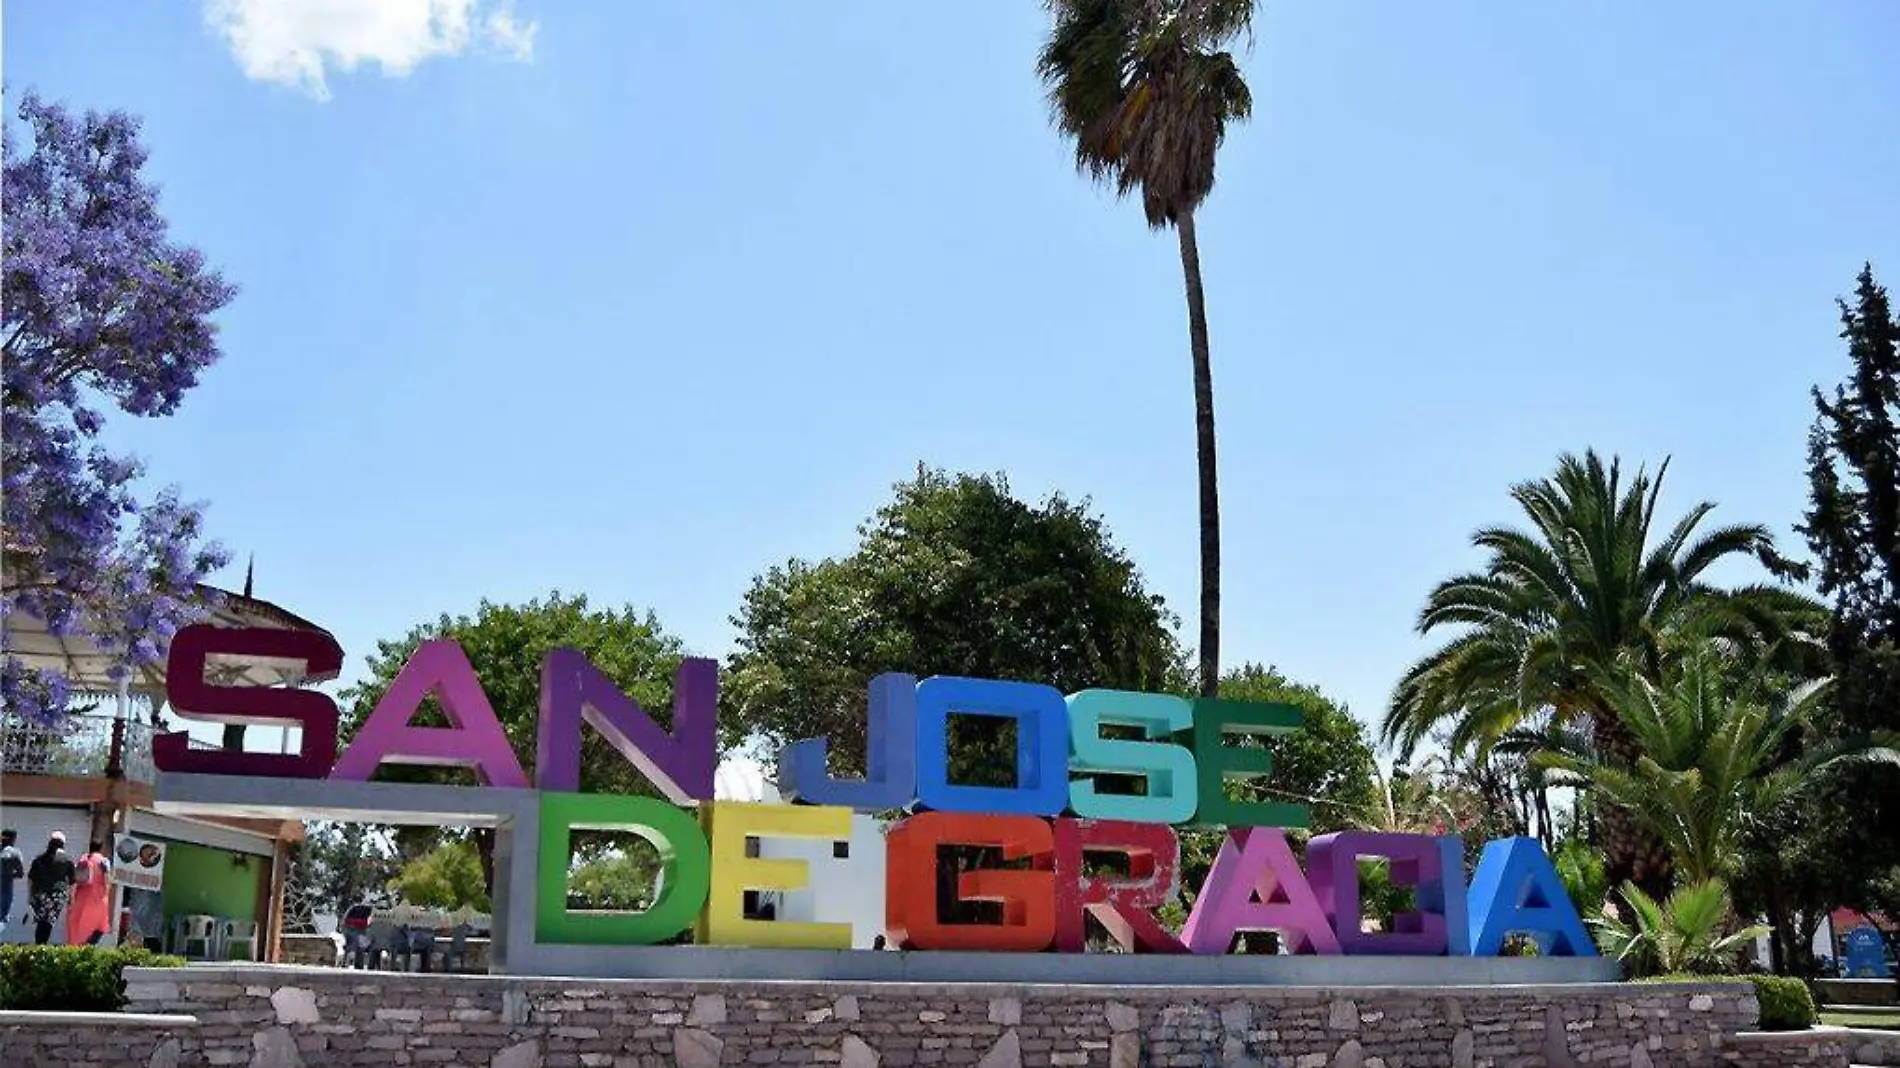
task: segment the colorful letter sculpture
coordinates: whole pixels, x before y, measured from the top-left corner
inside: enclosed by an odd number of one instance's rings
[[[1200,697],[1192,702],[1193,724],[1191,739],[1199,776],[1199,800],[1195,826],[1216,828],[1253,826],[1306,827],[1311,816],[1306,805],[1281,802],[1245,802],[1227,797],[1223,785],[1230,780],[1243,781],[1267,776],[1273,768],[1272,756],[1265,748],[1227,746],[1228,733],[1265,737],[1299,730],[1304,714],[1294,705],[1240,702]]]
[[[1188,701],[1174,696],[1090,689],[1067,698],[1070,743],[1069,770],[1081,776],[1072,780],[1069,789],[1070,806],[1080,818],[1175,824],[1188,822],[1196,812],[1198,783],[1194,753],[1170,741],[1140,741],[1102,738],[1100,728],[1104,724],[1139,728],[1147,739],[1168,739],[1192,726],[1193,713]],[[1146,795],[1099,793],[1093,775],[1100,773],[1139,775],[1145,779]]]
[[[1280,932],[1294,953],[1338,954],[1340,945],[1280,829],[1239,827],[1230,829],[1183,930],[1182,941],[1196,954],[1226,954],[1236,934],[1242,931],[1274,930]]]
[[[712,864],[706,839],[691,814],[660,799],[622,795],[543,792],[540,796],[540,819],[536,888],[536,935],[542,942],[605,945],[641,945],[661,942],[692,926],[708,897]],[[661,861],[658,898],[643,912],[570,912],[567,907],[568,874],[573,829],[621,831],[639,834],[655,847]]]
[[[1065,757],[1068,749],[1067,708],[1061,691],[1045,685],[952,677],[933,677],[922,682],[916,689],[917,733],[917,801],[922,807],[940,811],[1053,816],[1061,814],[1068,805],[1069,787]],[[1017,783],[1013,788],[954,784],[949,779],[949,721],[952,714],[1015,719]]]
[[[790,891],[802,889],[809,883],[809,862],[799,859],[760,859],[746,855],[749,838],[801,838],[837,841],[850,839],[851,812],[846,808],[715,802],[701,807],[713,858],[711,891],[696,928],[696,941],[702,944],[795,948],[851,948],[851,925],[847,923],[816,923],[753,919],[744,917],[744,897],[747,890]]]
[[[866,777],[856,782],[832,778],[827,772],[827,738],[813,738],[795,742],[782,748],[779,759],[779,790],[787,802],[841,806],[868,813],[900,809],[909,805],[915,794],[917,775],[917,749],[916,678],[908,674],[888,673],[875,677],[869,685]]]
[[[547,654],[543,667],[538,725],[537,787],[543,790],[578,791],[580,783],[580,726],[583,718],[672,801],[683,803],[712,799],[716,755],[717,669],[713,660],[685,658],[676,671],[671,732],[662,730],[638,704],[623,694],[578,651],[557,648]]]
[[[1447,916],[1422,904],[1418,910],[1396,914],[1391,932],[1369,933],[1363,931],[1358,859],[1365,857],[1386,857],[1392,884],[1416,888],[1422,898],[1425,887],[1443,886],[1442,856],[1435,839],[1415,835],[1342,832],[1312,838],[1307,848],[1308,879],[1344,953],[1433,956],[1447,952]]]
[[[467,767],[473,771],[483,786],[528,789],[529,783],[462,648],[452,640],[438,639],[423,642],[391,683],[331,772],[332,779],[369,781],[381,764]],[[423,699],[434,693],[452,726],[448,728],[417,727],[410,724]]]
[[[1048,947],[1055,934],[1053,875],[1047,868],[1054,845],[1049,823],[1032,817],[930,812],[916,815],[894,826],[887,835],[886,931],[901,949],[920,949],[1037,952]],[[939,920],[938,881],[939,847],[954,845],[999,847],[1006,861],[1032,858],[1038,870],[998,869],[963,872],[957,883],[957,896],[964,901],[991,901],[1001,906],[1001,921],[996,923],[946,923]]]
[[[1490,957],[1499,953],[1507,934],[1532,935],[1543,956],[1597,956],[1597,951],[1567,895],[1565,887],[1537,840],[1523,837],[1491,841],[1484,848],[1471,881],[1469,901],[1470,953]]]
[[[188,732],[162,733],[153,739],[153,763],[166,772],[324,779],[336,757],[338,710],[332,699],[318,692],[299,689],[213,685],[205,677],[208,656],[213,653],[256,659],[300,661],[305,665],[303,681],[316,682],[336,678],[344,655],[329,633],[269,628],[223,628],[203,623],[184,627],[173,636],[166,673],[166,695],[173,711],[186,718],[225,724],[286,726],[294,723],[302,728],[301,747],[297,754],[279,754],[190,750]]]
[[[1281,828],[1307,825],[1306,805],[1229,798],[1226,785],[1270,774],[1273,752],[1258,740],[1300,729],[1298,707],[1092,689],[1072,694],[1021,682],[884,673],[868,684],[863,778],[833,776],[827,761],[836,738],[802,739],[780,751],[781,805],[714,801],[718,689],[714,662],[687,658],[678,667],[667,728],[574,649],[549,651],[540,678],[535,794],[471,794],[468,811],[499,822],[524,851],[539,807],[534,870],[515,852],[497,889],[498,911],[529,910],[538,942],[631,947],[666,942],[690,928],[700,945],[845,949],[868,923],[857,870],[830,866],[851,855],[853,814],[914,810],[885,833],[885,932],[900,949],[1085,952],[1092,918],[1128,953],[1227,954],[1239,932],[1278,930],[1295,953],[1493,956],[1511,934],[1532,935],[1545,956],[1595,956],[1596,950],[1540,844],[1524,837],[1488,843],[1466,890],[1463,845],[1457,837],[1341,831],[1312,839],[1304,872]],[[440,786],[367,785],[382,764],[469,767],[486,788],[529,789],[528,779],[463,649],[450,639],[422,642],[338,757],[336,704],[314,689],[226,685],[211,658],[302,664],[304,682],[335,678],[344,656],[323,632],[195,625],[172,638],[166,693],[177,714],[213,723],[300,726],[299,753],[195,752],[180,731],[153,740],[160,790],[176,789],[195,805],[224,785],[254,798],[254,785],[184,781],[178,773],[344,780],[288,803],[317,816],[330,808],[376,817],[405,810],[441,819]],[[654,902],[642,912],[568,910],[568,875],[574,829],[635,833],[654,846],[663,866]],[[1013,720],[1016,751],[982,772],[1015,770],[1013,786],[951,782],[951,717],[978,729]],[[1155,915],[1179,892],[1180,844],[1172,825],[1226,828],[1224,841],[1178,938]],[[591,726],[665,796],[580,793],[583,725]],[[1385,857],[1394,885],[1413,888],[1416,905],[1382,931],[1364,931],[1360,858]],[[1877,934],[1868,929],[1850,935],[1848,967],[1886,973]],[[449,726],[417,726],[416,715],[434,696]],[[775,913],[745,907],[752,891],[782,894]],[[1138,792],[1104,790],[1108,778],[1141,781]],[[213,811],[247,811],[250,801],[213,806]],[[802,922],[826,913],[847,922]]]
[[[1122,947],[1130,952],[1159,953],[1186,953],[1188,948],[1156,922],[1153,910],[1170,902],[1178,891],[1179,841],[1172,829],[1164,824],[1061,819],[1054,821],[1055,949],[1060,952],[1083,952],[1086,940],[1085,915],[1092,915]],[[1085,869],[1086,853],[1116,852],[1127,857],[1128,877],[1089,875]]]

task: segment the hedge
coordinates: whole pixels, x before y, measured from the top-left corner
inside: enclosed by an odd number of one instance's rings
[[[105,947],[34,945],[0,945],[0,1010],[117,1011],[125,1005],[123,971],[127,967],[182,967],[182,958],[158,955],[141,947]]]
[[[1747,982],[1754,985],[1759,1006],[1758,1026],[1765,1031],[1790,1031],[1811,1028],[1818,1020],[1818,1010],[1808,987],[1802,980],[1792,977],[1758,974],[1744,974],[1731,976],[1667,975],[1636,980],[1640,982],[1672,983],[1677,982]]]

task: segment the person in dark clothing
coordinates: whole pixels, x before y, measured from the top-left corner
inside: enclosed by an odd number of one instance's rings
[[[76,875],[76,866],[65,850],[65,839],[62,832],[54,831],[44,852],[34,858],[28,873],[30,904],[35,920],[35,944],[47,944],[50,940],[54,926],[67,907]]]

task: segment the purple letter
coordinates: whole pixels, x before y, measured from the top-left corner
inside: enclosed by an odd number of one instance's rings
[[[529,783],[462,648],[454,640],[438,639],[423,642],[398,674],[331,772],[331,779],[369,781],[381,763],[470,767],[484,786],[526,789]],[[434,693],[452,726],[446,729],[410,726],[410,722],[424,698]]]
[[[573,649],[553,649],[546,656],[541,688],[536,785],[546,791],[579,792],[580,725],[583,718],[674,803],[712,800],[716,756],[717,670],[714,660],[685,658],[676,672],[671,734],[661,729],[637,703],[624,695],[580,653]]]
[[[1340,947],[1287,842],[1284,831],[1277,827],[1233,827],[1222,845],[1182,933],[1182,941],[1196,954],[1227,954],[1236,933],[1245,930],[1280,930],[1295,953],[1339,954]]]
[[[1312,889],[1330,920],[1344,954],[1441,956],[1447,949],[1447,919],[1426,906],[1427,887],[1443,887],[1442,859],[1437,839],[1421,835],[1348,831],[1312,838],[1306,853]],[[1362,932],[1359,857],[1386,857],[1392,885],[1416,887],[1420,909],[1396,913],[1390,933]]]

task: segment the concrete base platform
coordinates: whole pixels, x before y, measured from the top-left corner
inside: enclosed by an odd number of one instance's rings
[[[685,980],[1047,984],[1194,987],[1198,986],[1421,987],[1570,984],[1618,981],[1622,977],[1617,962],[1603,958],[1333,957],[1234,955],[1227,956],[836,951],[669,946],[647,947],[573,946],[538,943],[510,968],[517,975]]]

